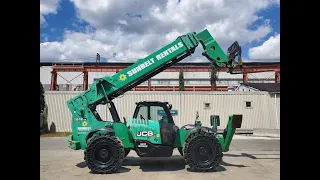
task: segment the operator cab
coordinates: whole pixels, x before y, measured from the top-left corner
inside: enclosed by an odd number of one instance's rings
[[[134,112],[133,118],[137,119],[150,120],[158,121],[160,126],[160,131],[162,144],[165,145],[172,146],[174,143],[177,132],[179,128],[175,125],[173,118],[170,112],[171,108],[172,110],[172,105],[167,102],[151,101],[143,101],[141,102],[137,102],[136,104],[136,108]]]
[[[171,114],[170,111],[172,107],[172,105],[167,102],[151,101],[143,101],[141,102],[136,102],[136,107],[133,118],[135,118],[147,120],[152,120],[168,122],[169,123],[174,124],[174,122]]]

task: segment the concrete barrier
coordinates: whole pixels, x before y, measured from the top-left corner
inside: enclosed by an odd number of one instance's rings
[[[280,137],[280,129],[268,129],[257,128],[253,129],[253,136],[257,136],[272,137]]]

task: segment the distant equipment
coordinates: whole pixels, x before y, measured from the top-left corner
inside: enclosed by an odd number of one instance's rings
[[[96,63],[99,64],[100,62],[100,55],[101,54],[97,53],[96,58]]]

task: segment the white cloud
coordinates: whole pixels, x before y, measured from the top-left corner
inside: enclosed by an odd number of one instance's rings
[[[273,5],[275,0],[244,0],[240,1],[226,0],[200,0],[196,1],[190,0],[183,0],[179,3],[175,0],[140,1],[136,0],[92,0],[88,1],[78,0],[69,0],[75,4],[78,18],[87,22],[93,27],[98,30],[92,31],[85,30],[81,32],[66,31],[63,42],[46,42],[40,45],[41,61],[50,61],[54,58],[58,58],[63,57],[75,59],[79,57],[93,57],[97,52],[103,57],[111,57],[113,53],[117,54],[116,61],[134,61],[138,58],[142,58],[146,56],[174,40],[180,35],[190,32],[199,32],[207,28],[224,50],[236,40],[242,45],[261,39],[272,32],[270,21],[256,15],[257,12]],[[265,22],[254,30],[248,29],[248,26],[257,21]],[[194,56],[199,57],[202,51],[198,48]]]
[[[41,34],[40,36],[42,37],[44,42],[48,42],[48,35],[46,34]]]
[[[249,53],[248,54],[251,60],[252,59],[280,59],[280,34],[279,34],[275,36],[272,36],[260,46],[254,47],[249,49]]]
[[[56,14],[57,12],[57,8],[58,10],[60,0],[40,0],[40,25],[45,25],[47,24],[45,19],[44,16],[50,14]]]

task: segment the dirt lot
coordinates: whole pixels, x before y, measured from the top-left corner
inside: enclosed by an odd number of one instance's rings
[[[223,163],[218,167],[216,172],[204,173],[196,173],[188,171],[188,166],[185,165],[184,160],[178,151],[174,152],[174,156],[170,158],[138,158],[133,150],[124,161],[123,165],[119,172],[115,174],[100,175],[98,174],[91,174],[83,161],[83,151],[75,151],[67,148],[67,138],[56,138],[52,137],[46,138],[40,138],[40,174],[41,180],[74,180],[104,180],[109,178],[115,180],[129,179],[133,180],[156,179],[174,180],[185,179],[217,179],[221,180],[226,179],[235,180],[276,180],[280,179],[280,139],[252,138],[236,136],[230,147],[230,151],[224,154]]]

